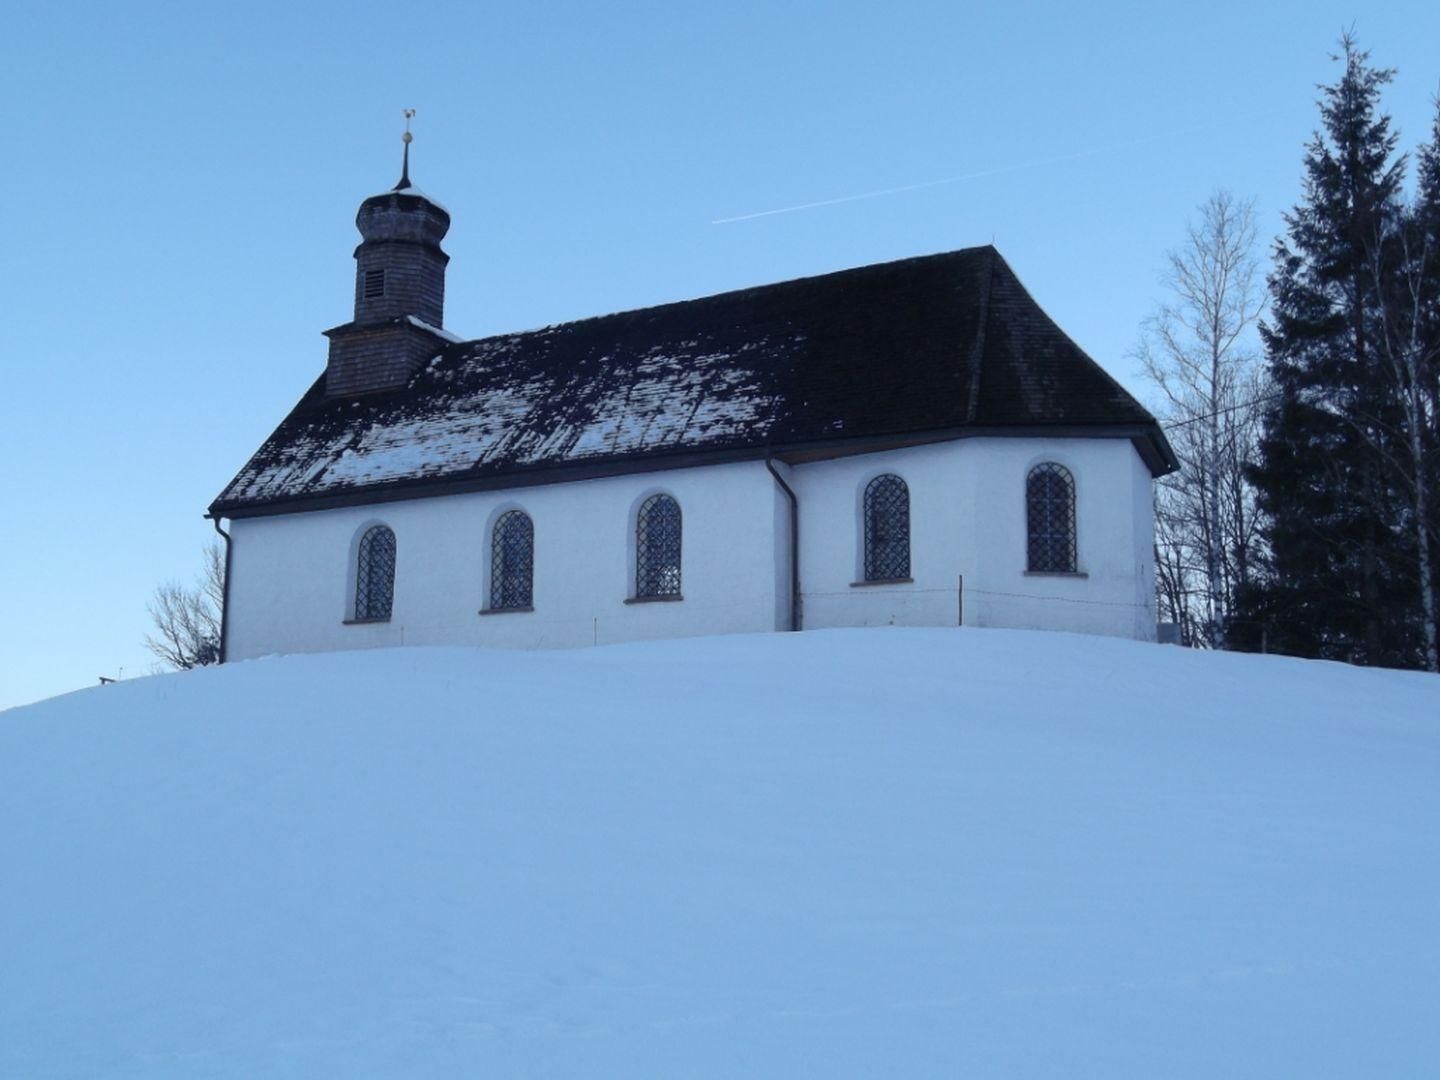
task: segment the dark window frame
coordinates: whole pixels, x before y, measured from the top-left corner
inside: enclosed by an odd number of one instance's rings
[[[905,581],[911,579],[911,516],[908,484],[896,473],[885,473],[872,478],[865,487],[862,502],[863,526],[863,582]]]
[[[505,511],[497,517],[491,531],[491,570],[488,612],[533,610],[534,546],[534,520],[523,510],[516,508]]]
[[[386,297],[386,272],[384,268],[375,268],[364,270],[362,278],[362,298],[366,300],[380,299]]]
[[[1026,479],[1027,573],[1076,574],[1078,569],[1075,484],[1073,475],[1065,466],[1053,461],[1045,461],[1031,468]]]
[[[680,598],[682,579],[683,520],[679,502],[667,493],[657,493],[646,498],[635,514],[635,558],[634,599]]]
[[[386,524],[375,524],[366,529],[359,542],[356,555],[355,578],[354,622],[385,622],[391,619],[393,612],[394,587],[398,546],[394,531]]]

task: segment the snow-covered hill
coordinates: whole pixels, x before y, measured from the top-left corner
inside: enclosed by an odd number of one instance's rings
[[[284,658],[118,684],[0,714],[0,1077],[195,1077],[1387,1077],[1436,1075],[1440,1038],[1440,678],[1030,632],[878,630],[697,640],[536,655],[443,648]]]

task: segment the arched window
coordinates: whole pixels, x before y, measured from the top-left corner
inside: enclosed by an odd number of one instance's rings
[[[391,617],[393,598],[396,557],[396,538],[392,530],[384,525],[375,525],[368,529],[361,538],[357,555],[354,617],[358,621],[388,621]]]
[[[872,479],[865,488],[863,500],[864,524],[864,581],[876,581],[910,578],[910,521],[908,487],[903,479],[893,474],[885,474]]]
[[[533,526],[530,517],[521,510],[509,510],[496,520],[492,533],[490,610],[528,609],[533,604]]]
[[[1034,467],[1028,474],[1026,489],[1028,552],[1028,569],[1033,572],[1075,572],[1077,563],[1074,482],[1069,470],[1054,462],[1044,462]]]
[[[636,520],[636,585],[635,594],[637,598],[677,597],[681,595],[681,513],[677,501],[669,495],[657,494],[645,500],[639,509]]]

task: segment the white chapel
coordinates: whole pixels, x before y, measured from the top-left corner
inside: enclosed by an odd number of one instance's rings
[[[524,648],[567,647],[679,636],[886,625],[1040,628],[1154,639],[1152,482],[1177,464],[1157,421],[1047,317],[993,246],[925,256],[483,339],[464,341],[443,328],[446,210],[409,182],[408,147],[401,182],[360,204],[354,319],[330,330],[326,369],[208,509],[228,545],[222,658],[399,645],[458,644]]]

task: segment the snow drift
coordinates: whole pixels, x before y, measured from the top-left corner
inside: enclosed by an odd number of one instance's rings
[[[495,1077],[1420,1076],[1440,1061],[1440,678],[1034,632],[873,630],[694,640],[549,654],[420,649],[273,659],[107,686],[0,714],[0,1075],[7,1077]]]

